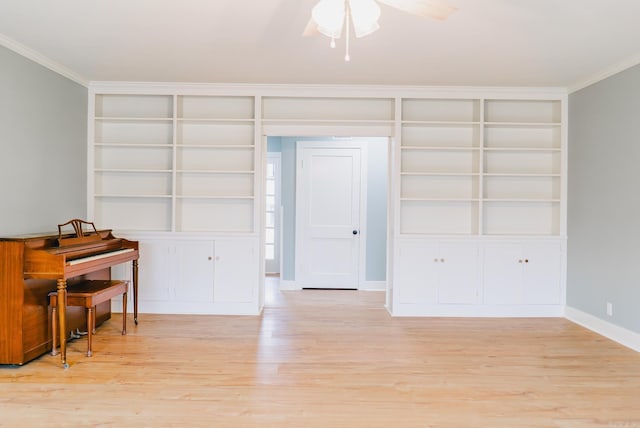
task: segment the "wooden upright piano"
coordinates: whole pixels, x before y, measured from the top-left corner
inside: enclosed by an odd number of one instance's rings
[[[69,333],[77,328],[85,328],[86,322],[83,308],[75,307],[66,308],[66,288],[88,279],[111,279],[110,267],[132,261],[134,320],[137,325],[138,263],[138,242],[114,237],[111,230],[96,230],[92,223],[74,219],[67,223],[73,225],[76,233],[62,233],[60,224],[58,234],[34,235],[0,238],[0,364],[23,364],[51,350],[51,322],[48,293],[58,290],[58,312],[61,360],[63,367],[68,367],[66,356],[66,344]],[[96,308],[96,324],[101,323],[110,318],[110,301]],[[84,223],[92,225],[94,230],[82,229]]]

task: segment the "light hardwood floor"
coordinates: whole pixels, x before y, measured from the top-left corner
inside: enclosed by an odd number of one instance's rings
[[[137,328],[130,320],[128,336],[120,336],[121,319],[118,314],[98,329],[93,345],[94,357],[85,358],[86,338],[71,342],[68,357],[71,368],[61,369],[58,357],[46,355],[19,368],[0,366],[0,426],[110,426],[311,427],[592,427],[640,428],[640,354],[563,319],[392,318],[383,308],[384,293],[370,292],[315,290],[279,292],[269,286],[268,304],[261,317],[213,316],[141,315]]]

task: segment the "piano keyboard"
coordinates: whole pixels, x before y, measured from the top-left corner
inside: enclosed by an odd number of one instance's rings
[[[135,250],[131,248],[128,248],[115,251],[99,254],[87,257],[75,259],[67,262],[66,263],[67,266],[71,266],[92,261],[117,255],[124,254]]]

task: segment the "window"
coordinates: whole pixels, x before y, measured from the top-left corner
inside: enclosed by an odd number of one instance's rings
[[[265,226],[265,247],[266,273],[279,273],[280,269],[279,244],[280,226],[279,214],[280,206],[280,153],[267,153],[266,180],[266,196],[265,213],[266,217]]]

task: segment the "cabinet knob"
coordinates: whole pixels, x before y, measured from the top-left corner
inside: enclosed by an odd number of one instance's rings
[[[438,260],[437,257],[436,259],[435,257],[434,262],[436,262],[437,264]]]
[[[446,260],[442,258],[441,257],[440,262],[444,263],[445,261]]]
[[[208,259],[210,262],[212,260],[212,256],[209,256]]]
[[[524,262],[527,263],[529,262],[528,259],[525,259]]]
[[[518,263],[523,263],[523,261],[524,260],[520,259],[519,258]]]

